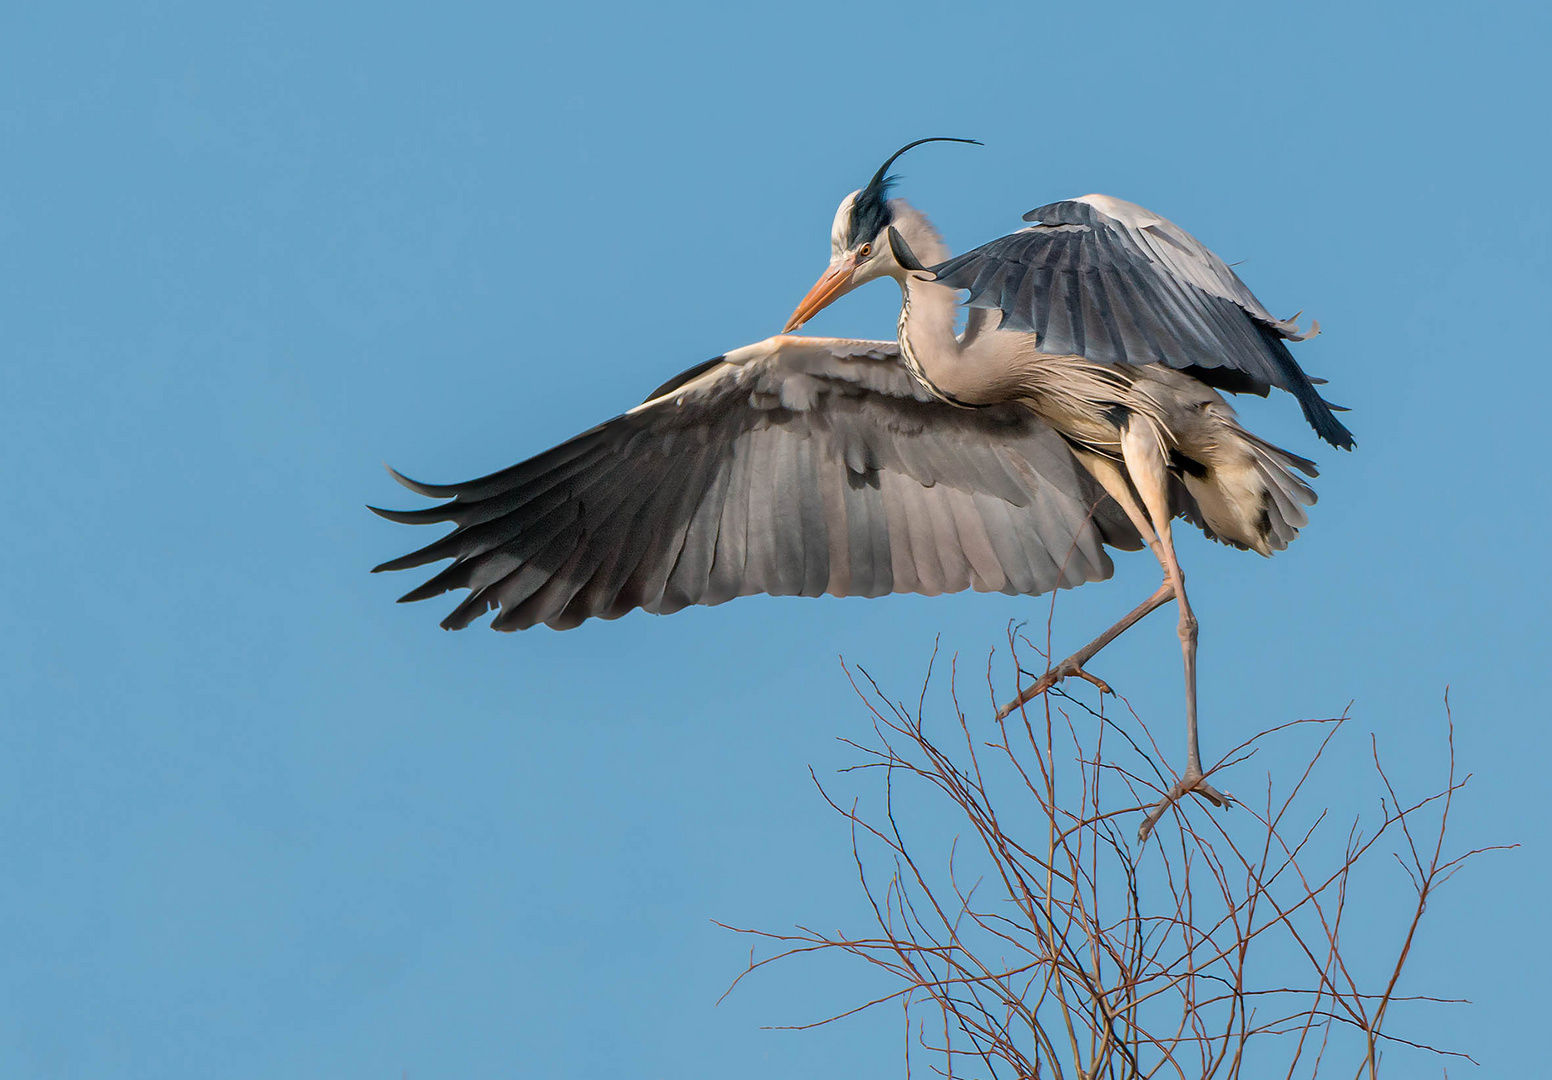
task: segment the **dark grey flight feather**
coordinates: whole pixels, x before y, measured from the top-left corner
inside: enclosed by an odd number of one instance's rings
[[[1052,429],[1017,404],[965,411],[930,398],[902,365],[896,343],[783,338],[749,347],[689,371],[637,408],[512,468],[462,484],[426,486],[393,474],[413,490],[449,500],[418,511],[376,511],[388,519],[408,523],[452,522],[454,531],[376,570],[401,570],[449,558],[454,561],[402,599],[419,600],[460,588],[470,592],[442,624],[457,629],[495,608],[495,629],[570,628],[591,617],[614,618],[638,607],[657,614],[750,594],[872,596],[908,591],[930,594],[966,589],[1031,595],[1109,577],[1113,567],[1104,547],[1140,548],[1138,533]]]
[[[1284,343],[1303,340],[1319,330],[1301,331],[1294,321],[1275,319],[1228,266],[1189,233],[1139,206],[1106,196],[1092,195],[1043,206],[1024,216],[1040,223],[930,268],[940,283],[969,291],[967,306],[1001,310],[1001,328],[1036,333],[1039,350],[1056,355],[1078,354],[1102,363],[1161,364],[1185,371],[1220,390],[1265,394],[1273,385],[1294,394],[1314,431],[1333,445],[1351,450],[1354,439],[1316,389]]]

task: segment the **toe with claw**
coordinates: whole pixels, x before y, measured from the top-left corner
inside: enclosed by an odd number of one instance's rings
[[[1186,796],[1192,794],[1199,795],[1217,807],[1226,809],[1236,801],[1231,795],[1219,791],[1206,782],[1205,778],[1200,771],[1190,770],[1170,790],[1163,798],[1150,809],[1138,832],[1139,843],[1145,843],[1157,822],[1168,809]]]
[[[1047,691],[1062,679],[1077,676],[1089,682],[1099,689],[1102,694],[1114,694],[1113,690],[1105,681],[1083,669],[1080,663],[1070,657],[1054,668],[1048,671],[1018,695],[1016,699],[999,709],[996,718],[1002,720],[1028,701]]]

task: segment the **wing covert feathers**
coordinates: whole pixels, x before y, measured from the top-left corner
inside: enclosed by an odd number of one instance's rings
[[[412,524],[451,522],[451,533],[375,569],[397,571],[451,558],[452,562],[402,598],[419,601],[458,588],[469,592],[442,623],[459,629],[494,609],[493,629],[570,628],[589,618],[614,618],[637,608],[660,614],[749,594],[867,596],[910,591],[931,594],[968,589],[1030,595],[1108,577],[1113,569],[1105,547],[1140,548],[1136,532],[1053,430],[1017,405],[965,411],[934,401],[909,377],[893,343],[781,337],[736,351],[670,381],[641,406],[518,465],[464,484],[424,485],[393,475],[412,490],[447,501],[416,511],[377,510],[387,519]]]
[[[1100,194],[1041,206],[1024,217],[1035,224],[931,268],[939,283],[968,291],[967,306],[1000,311],[1000,328],[1035,333],[1039,350],[1054,355],[1080,355],[1101,363],[1158,364],[1186,370],[1219,389],[1264,393],[1273,385],[1292,393],[1320,438],[1349,450],[1354,440],[1291,354],[1285,342],[1304,340],[1318,331],[1318,323],[1302,332],[1293,320],[1275,319],[1226,264],[1186,231],[1139,206]]]

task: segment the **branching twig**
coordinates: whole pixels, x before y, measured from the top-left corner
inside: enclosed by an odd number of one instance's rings
[[[1314,1075],[1344,1052],[1361,1061],[1357,1079],[1376,1077],[1381,1043],[1464,1057],[1382,1030],[1394,1006],[1446,1002],[1439,997],[1395,993],[1430,897],[1465,862],[1490,847],[1448,857],[1444,845],[1453,799],[1470,778],[1456,779],[1452,725],[1448,737],[1448,778],[1442,792],[1403,800],[1372,749],[1383,814],[1370,834],[1354,822],[1336,846],[1324,840],[1325,807],[1295,830],[1296,807],[1348,717],[1280,723],[1230,750],[1215,768],[1228,768],[1315,725],[1322,738],[1296,770],[1292,788],[1279,799],[1269,777],[1263,808],[1246,807],[1229,822],[1182,803],[1169,818],[1173,832],[1135,853],[1114,821],[1141,810],[1172,773],[1136,712],[1121,721],[1056,688],[1042,694],[1043,709],[1023,708],[978,725],[958,706],[956,662],[950,666],[953,748],[928,734],[930,668],[913,712],[887,697],[866,671],[846,672],[870,713],[873,741],[843,740],[864,756],[852,770],[882,770],[882,806],[876,812],[839,801],[814,780],[826,802],[849,823],[855,870],[876,927],[871,934],[737,930],[774,946],[771,955],[751,959],[733,985],[771,962],[813,952],[838,952],[858,958],[882,974],[886,984],[864,1003],[795,1027],[817,1027],[889,1002],[900,1002],[906,1016],[908,1077],[913,1047],[934,1055],[933,1072],[952,1077],[974,1060],[994,1076],[1135,1080]],[[1342,946],[1341,926],[1353,902],[1353,872],[1392,836],[1417,896],[1399,952],[1379,990]],[[910,846],[900,819],[902,784],[921,783],[966,829],[938,874],[927,869]],[[887,877],[868,872],[864,847],[886,852]],[[925,1008],[934,1013],[933,1035],[921,1016],[912,1039],[912,1018]]]

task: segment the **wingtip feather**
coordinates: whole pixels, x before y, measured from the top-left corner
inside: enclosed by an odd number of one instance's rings
[[[454,519],[446,513],[444,508],[447,504],[438,506],[406,511],[394,510],[368,505],[366,508],[378,516],[395,523],[417,525],[444,522]]]
[[[446,498],[457,494],[458,486],[446,485],[435,485],[422,483],[409,478],[384,462],[384,467],[393,478],[397,482],[408,489],[425,496],[437,498]]]

